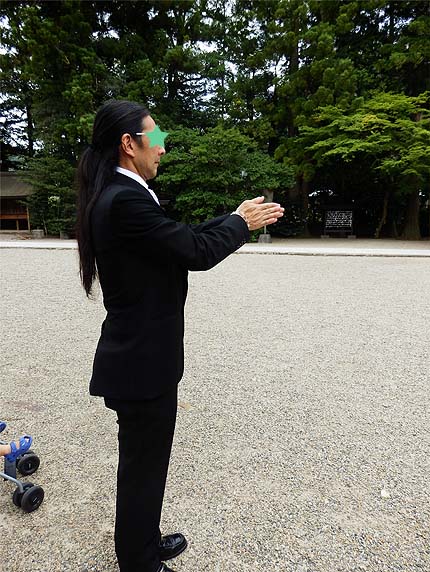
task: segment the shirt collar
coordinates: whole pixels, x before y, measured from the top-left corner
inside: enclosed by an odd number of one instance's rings
[[[116,172],[117,172],[131,178],[139,183],[147,190],[148,190],[151,195],[158,205],[160,205],[158,198],[153,190],[149,188],[149,187],[146,182],[141,176],[136,173],[122,167],[118,166],[116,168]]]

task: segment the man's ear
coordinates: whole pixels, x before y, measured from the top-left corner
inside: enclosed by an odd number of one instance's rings
[[[126,155],[130,157],[135,157],[135,149],[136,143],[128,133],[122,134],[120,147],[122,152]]]

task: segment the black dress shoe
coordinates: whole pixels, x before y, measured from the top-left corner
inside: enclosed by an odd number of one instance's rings
[[[170,534],[171,535],[162,536],[159,546],[159,556],[162,561],[171,559],[176,557],[184,551],[187,547],[187,541],[183,534],[180,533]],[[165,567],[166,572],[172,572],[167,568]]]
[[[175,571],[168,567],[164,564],[160,569],[159,572],[175,572]]]

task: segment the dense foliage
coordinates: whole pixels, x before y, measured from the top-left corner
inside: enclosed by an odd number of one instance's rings
[[[191,222],[201,221],[224,212],[231,212],[244,200],[250,196],[262,195],[266,189],[274,190],[293,185],[294,179],[289,168],[276,162],[266,153],[260,150],[254,140],[243,134],[236,128],[227,128],[220,125],[201,134],[190,128],[184,128],[172,132],[169,137],[169,145],[171,149],[164,159],[162,174],[157,178],[164,192],[177,197],[175,205],[184,220]]]
[[[233,208],[242,199],[270,189],[287,208],[286,222],[274,228],[285,235],[322,231],[322,213],[329,205],[345,205],[354,207],[357,234],[364,236],[398,236],[414,239],[429,235],[430,31],[429,1],[425,0],[177,0],[3,1],[0,10],[3,26],[3,81],[2,169],[22,168],[37,190],[30,203],[32,219],[52,233],[72,229],[74,220],[73,173],[80,153],[88,141],[95,109],[108,98],[125,98],[143,102],[165,130],[172,132],[167,141],[168,150],[153,188],[168,199],[183,220],[196,221]]]

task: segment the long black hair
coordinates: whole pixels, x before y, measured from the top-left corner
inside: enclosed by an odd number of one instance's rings
[[[91,238],[90,218],[92,209],[100,195],[112,179],[119,161],[119,148],[123,133],[129,133],[133,138],[135,133],[142,131],[142,119],[149,115],[149,111],[141,105],[133,102],[112,100],[106,103],[98,110],[95,118],[91,145],[82,154],[77,168],[78,196],[77,236],[79,251],[81,281],[88,297],[91,295],[93,283],[97,276],[95,254]]]

